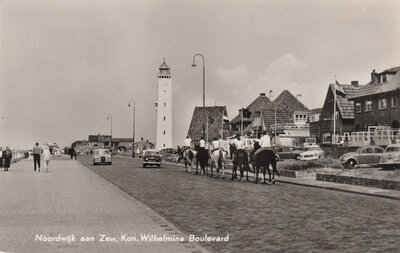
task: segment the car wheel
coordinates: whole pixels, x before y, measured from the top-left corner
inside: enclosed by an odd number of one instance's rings
[[[109,165],[112,165],[112,162],[109,162]]]
[[[146,165],[143,164],[143,168],[146,168]]]
[[[348,159],[350,160],[346,161],[345,166],[345,168],[349,169],[353,169],[357,164],[357,162],[353,159]]]
[[[299,160],[300,159],[300,155],[296,155],[295,158],[297,160]]]

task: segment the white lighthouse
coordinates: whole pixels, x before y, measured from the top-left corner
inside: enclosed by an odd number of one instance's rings
[[[172,87],[172,83],[169,66],[165,62],[165,58],[163,64],[159,67],[158,80],[158,95],[157,108],[157,127],[156,147],[159,151],[164,148],[172,148]]]

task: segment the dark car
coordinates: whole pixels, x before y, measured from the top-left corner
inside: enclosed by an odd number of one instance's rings
[[[161,155],[159,151],[153,149],[149,149],[144,151],[143,160],[143,168],[145,168],[147,166],[154,166],[161,167]]]
[[[279,159],[279,160],[290,159],[300,159],[300,154],[304,151],[300,150],[295,150],[294,148],[290,147],[279,147],[273,149]]]
[[[379,164],[382,153],[383,155],[384,149],[379,146],[371,145],[367,146],[358,148],[355,152],[351,152],[347,153],[340,157],[340,161],[345,168],[353,168],[360,165],[367,165],[371,166]]]

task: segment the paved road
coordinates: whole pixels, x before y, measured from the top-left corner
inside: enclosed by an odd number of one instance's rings
[[[151,252],[186,252],[193,253],[208,252],[197,244],[185,242],[147,242],[141,239],[141,235],[155,235],[159,238],[164,236],[171,237],[187,237],[169,222],[136,200],[132,198],[82,165],[77,160],[51,160],[49,172],[34,172],[32,160],[21,161],[12,165],[9,172],[0,171],[0,251],[11,252]],[[73,242],[60,241],[62,236],[66,240],[72,240],[74,234],[77,241]],[[116,238],[117,242],[107,241],[103,234],[110,238]],[[94,242],[80,242],[81,237],[91,240]],[[136,242],[128,241],[134,237],[138,238]],[[51,242],[44,240],[56,240]]]
[[[229,242],[219,243],[202,243],[218,252],[398,252],[400,248],[400,205],[399,201],[347,193],[280,183],[273,185],[256,185],[252,183],[242,183],[185,173],[181,167],[165,166],[161,168],[141,168],[141,161],[128,158],[114,158],[113,166],[91,166],[89,157],[82,156],[80,160],[85,165],[157,212],[183,230],[196,235],[216,235],[221,236],[230,235]]]

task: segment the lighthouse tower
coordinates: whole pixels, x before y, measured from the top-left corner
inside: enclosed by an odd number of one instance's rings
[[[158,90],[157,113],[157,127],[156,147],[159,151],[164,148],[172,148],[172,87],[172,83],[169,66],[165,62],[165,58],[163,64],[159,67],[158,78]]]

